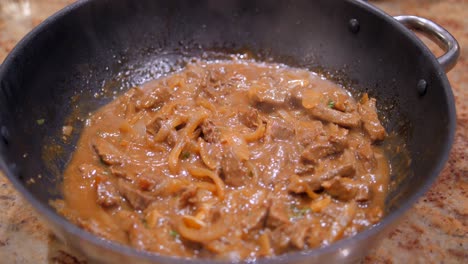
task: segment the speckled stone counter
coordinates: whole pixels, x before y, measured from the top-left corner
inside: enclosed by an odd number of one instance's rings
[[[464,75],[468,68],[467,54],[468,46],[468,0],[377,0],[373,3],[392,15],[409,14],[426,17],[444,26],[458,39],[462,48],[462,55],[456,68],[448,74],[456,98],[457,118],[457,127],[454,145],[448,163],[438,179],[427,194],[409,211],[400,223],[363,262],[368,263],[468,263],[468,159],[467,155],[468,143],[468,75]],[[38,218],[35,212],[12,187],[6,178],[0,173],[0,263],[88,263],[86,259],[72,252],[58,241]],[[21,16],[15,6],[7,5],[15,0],[0,0],[0,62],[4,59],[21,37],[44,19],[73,1],[69,0],[31,0]],[[429,46],[437,55],[442,52],[430,42]],[[28,0],[16,0],[23,3]]]

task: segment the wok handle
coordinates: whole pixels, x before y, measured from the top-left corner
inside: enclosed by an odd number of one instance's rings
[[[395,19],[408,28],[414,30],[423,34],[429,38],[436,43],[439,47],[445,51],[445,54],[441,56],[437,59],[446,72],[449,72],[456,64],[460,55],[460,47],[457,41],[446,29],[432,21],[421,17],[415,16],[405,16],[398,16],[394,17]]]

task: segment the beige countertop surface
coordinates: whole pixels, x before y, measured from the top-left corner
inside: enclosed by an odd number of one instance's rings
[[[375,250],[362,261],[366,263],[468,263],[468,135],[468,76],[466,72],[468,68],[467,54],[468,46],[468,0],[374,0],[373,3],[391,15],[411,14],[426,17],[442,25],[456,37],[462,47],[462,55],[456,67],[448,74],[455,96],[457,112],[457,125],[455,141],[449,160],[435,184],[403,218],[399,225],[395,227]],[[14,190],[9,182],[0,172],[0,263],[89,263],[86,259],[69,250],[65,245],[61,244],[41,221],[31,206]],[[0,0],[0,62],[4,59],[18,41],[35,26],[52,14],[74,1],[68,0]],[[23,5],[22,11],[10,3],[18,1]],[[437,54],[441,53],[435,45],[428,43],[429,47]]]

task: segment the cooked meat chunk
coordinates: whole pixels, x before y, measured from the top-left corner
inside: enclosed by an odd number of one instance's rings
[[[248,181],[249,177],[249,172],[242,161],[235,155],[230,147],[226,147],[223,152],[221,162],[220,161],[221,169],[221,175],[225,183],[231,186],[237,187],[242,186]]]
[[[335,168],[327,171],[318,176],[321,181],[332,179],[332,178],[337,176],[342,177],[351,177],[355,174],[356,170],[354,165],[352,164],[342,164]]]
[[[116,188],[112,182],[108,180],[104,180],[97,183],[97,203],[102,206],[105,207],[110,207],[116,205],[117,205],[120,200],[120,195]]]
[[[334,145],[340,146],[340,148],[344,148],[348,147],[348,138],[349,130],[345,128],[343,128],[335,124],[330,123],[326,125],[326,133],[328,137],[328,141],[329,141],[336,144]]]
[[[307,235],[310,228],[311,227],[309,222],[305,219],[302,219],[298,221],[289,226],[288,231],[290,237],[290,241],[291,245],[299,249],[300,249],[304,248]]]
[[[360,115],[363,125],[364,130],[369,134],[371,140],[375,141],[384,139],[386,133],[384,128],[381,124],[378,118],[376,106],[376,101],[373,97],[369,99],[367,93],[362,99],[360,104],[358,106],[358,111]]]
[[[269,106],[274,107],[279,107],[284,105],[288,97],[289,97],[287,89],[278,89],[274,87],[270,87],[269,84],[259,83],[251,86],[248,94],[250,100],[253,104]]]
[[[116,205],[120,199],[120,195],[112,182],[110,181],[108,176],[106,174],[109,172],[105,172],[103,168],[90,164],[82,164],[79,168],[80,174],[81,172],[82,177],[94,179],[96,187],[97,201],[98,204],[104,207],[110,207]]]
[[[366,185],[362,184],[355,180],[348,178],[336,177],[331,180],[322,183],[322,187],[332,196],[338,199],[346,201],[356,198],[357,201],[367,201],[369,198],[369,190]]]
[[[260,125],[261,120],[259,114],[258,110],[253,108],[249,108],[246,110],[240,110],[238,114],[238,118],[241,123],[250,128],[254,128]]]
[[[307,109],[310,114],[315,117],[323,121],[329,122],[345,127],[349,127],[351,128],[360,126],[360,119],[359,115],[355,112],[348,113],[344,113],[321,104],[318,104],[317,106]]]
[[[290,177],[290,178],[288,186],[288,191],[297,194],[303,194],[303,193],[307,194],[310,198],[314,199],[319,195],[313,192],[319,189],[320,189],[320,181],[310,178],[305,177],[301,177],[297,175],[294,175]]]
[[[168,88],[167,87],[163,87],[159,86],[149,91],[152,91],[148,94],[143,94],[136,103],[137,108],[141,109],[144,108],[152,108],[160,106],[161,104],[165,102],[170,98],[171,94]]]
[[[131,206],[137,210],[144,210],[149,204],[155,200],[155,197],[148,193],[146,193],[140,190],[129,182],[123,179],[119,179],[117,182],[118,189],[120,193],[124,196]]]
[[[318,136],[325,133],[323,129],[323,126],[322,122],[318,121],[310,121],[306,122],[302,121],[304,122],[298,122],[295,132],[296,132],[296,137],[299,143],[302,145],[306,146],[315,141]]]
[[[123,155],[118,148],[111,143],[99,137],[97,137],[93,140],[92,145],[94,149],[100,158],[102,162],[108,165],[112,165],[121,164],[123,160]]]
[[[306,243],[308,233],[311,226],[309,222],[305,218],[298,221],[290,224],[285,224],[275,229],[271,234],[271,238],[272,244],[276,252],[281,253],[286,249],[291,246],[297,249],[303,249]]]
[[[316,191],[321,189],[324,182],[329,180],[335,177],[349,177],[355,174],[355,167],[351,164],[343,165],[338,167],[334,169],[329,170],[321,174],[306,176],[299,177],[297,175],[290,178],[290,182],[288,188],[289,192],[300,193],[307,193],[313,199],[315,195],[311,191]]]
[[[201,126],[203,137],[204,140],[210,143],[215,143],[220,141],[220,132],[218,128],[216,126],[211,120],[208,119],[204,121]]]
[[[269,133],[273,139],[284,140],[290,139],[294,137],[295,132],[293,126],[292,126],[284,121],[279,119],[275,120],[273,120],[269,125]]]
[[[266,225],[269,227],[277,227],[290,222],[289,216],[288,213],[288,207],[283,200],[278,199],[273,197],[274,198],[270,198],[271,200],[266,221]]]
[[[266,204],[262,204],[259,208],[255,208],[251,210],[247,216],[242,220],[244,229],[248,231],[254,229],[262,228],[264,224],[268,211],[268,207]]]
[[[307,146],[304,150],[301,155],[302,160],[313,164],[318,162],[319,160],[320,159],[326,157],[330,155],[340,153],[338,152],[344,151],[342,147],[336,144],[331,143],[328,141],[323,141],[321,142],[315,142]]]

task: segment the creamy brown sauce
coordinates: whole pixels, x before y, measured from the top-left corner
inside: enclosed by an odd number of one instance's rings
[[[377,223],[382,218],[389,179],[389,164],[377,142],[385,138],[385,131],[378,120],[374,100],[365,96],[357,101],[342,88],[308,71],[275,64],[266,64],[249,61],[234,60],[210,62],[200,61],[189,64],[184,70],[150,82],[139,88],[134,88],[99,110],[87,121],[76,150],[64,174],[64,202],[59,211],[76,224],[99,236],[143,250],[171,256],[232,259],[252,259],[323,246],[352,235]]]

